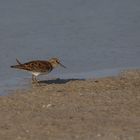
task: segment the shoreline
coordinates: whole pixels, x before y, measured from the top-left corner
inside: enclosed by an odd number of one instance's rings
[[[35,140],[39,139],[44,140],[48,139],[53,140],[73,140],[78,139],[80,140],[85,139],[90,140],[94,139],[105,140],[113,140],[130,139],[132,140],[139,139],[140,135],[140,108],[139,110],[140,102],[140,70],[129,70],[122,73],[117,76],[112,76],[104,78],[100,78],[87,80],[61,80],[61,79],[50,81],[49,85],[45,83],[40,87],[34,87],[28,90],[18,90],[11,94],[6,96],[0,96],[0,135],[1,139],[12,140],[10,139],[17,140],[15,139],[26,140]]]
[[[54,74],[56,73],[51,73],[45,77],[46,76],[41,76],[37,78],[41,79],[39,81],[45,82],[46,84],[53,83],[53,80],[55,84],[57,81],[61,83],[66,80],[70,81],[71,80],[78,80],[82,79],[86,80],[91,79],[97,79],[109,77],[113,76],[117,76],[124,71],[132,71],[140,68],[130,67],[128,68],[118,68],[110,69],[98,70],[90,71],[75,73],[66,73],[60,74],[62,73]],[[21,76],[15,77],[11,79],[9,80],[11,81],[6,80],[2,80],[0,91],[0,96],[6,96],[13,91],[13,92],[18,89],[19,90],[24,89],[22,90],[28,89],[32,86],[31,81],[31,76],[29,75],[24,75],[26,76]]]

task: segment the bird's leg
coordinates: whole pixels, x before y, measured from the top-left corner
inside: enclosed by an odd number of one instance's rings
[[[36,75],[34,78],[34,79],[36,83],[40,83],[39,82],[36,78]]]
[[[35,82],[35,77],[36,76],[32,75],[32,82]]]
[[[33,83],[37,83],[37,79],[36,79],[35,75],[32,75],[32,81]]]
[[[35,75],[32,75],[32,83],[34,83],[40,85],[38,80],[37,80]]]

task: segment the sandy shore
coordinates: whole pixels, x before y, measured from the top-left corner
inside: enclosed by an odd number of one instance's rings
[[[43,83],[43,86],[39,87],[34,87],[27,91],[15,91],[15,93],[8,96],[0,96],[0,139],[3,140],[94,140],[140,140],[140,71],[138,70],[125,72],[121,75],[116,77],[112,77],[104,78],[93,80],[63,80],[49,81],[49,84]]]

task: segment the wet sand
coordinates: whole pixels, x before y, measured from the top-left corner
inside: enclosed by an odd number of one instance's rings
[[[97,79],[83,80],[85,79],[69,80],[61,80],[61,79],[44,82],[41,87],[33,87],[28,90],[20,90],[16,91],[8,96],[0,96],[0,139],[5,140],[78,140],[137,140],[140,138],[140,70],[135,70],[133,71],[128,71],[116,77],[110,77]]]

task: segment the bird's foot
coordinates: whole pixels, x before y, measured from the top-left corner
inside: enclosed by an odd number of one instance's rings
[[[32,80],[32,85],[39,86],[41,85],[39,81],[37,80]]]

